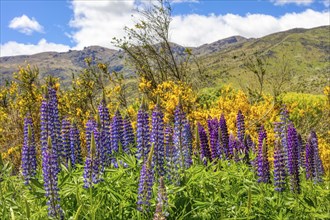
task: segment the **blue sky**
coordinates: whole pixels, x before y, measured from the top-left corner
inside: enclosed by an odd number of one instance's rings
[[[135,13],[134,9],[139,5],[148,4],[147,1],[134,0],[118,1],[114,0],[110,1],[69,1],[63,0],[43,1],[23,0],[25,1],[0,0],[1,4],[1,45],[0,56],[31,54],[47,51],[66,51],[70,49],[81,49],[86,46],[97,45],[114,48],[111,42],[112,37],[124,37],[123,27],[132,25],[133,21],[131,15]],[[308,28],[330,24],[329,4],[330,0],[218,0],[172,0],[173,18],[171,25],[171,40],[184,46],[196,46],[206,43],[210,43],[220,39],[234,35],[240,35],[246,37],[259,37],[276,32],[298,27]]]

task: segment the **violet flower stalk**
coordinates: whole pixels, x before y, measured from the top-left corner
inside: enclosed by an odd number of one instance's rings
[[[185,161],[185,167],[188,168],[192,165],[192,134],[190,125],[188,121],[186,121],[184,125],[183,132],[183,144],[184,148],[183,149],[183,153]]]
[[[70,127],[70,140],[71,156],[72,166],[75,167],[77,163],[78,164],[82,164],[83,160],[82,161],[81,148],[80,134],[76,124],[74,123],[72,123]]]
[[[315,182],[320,182],[322,181],[322,177],[324,174],[324,169],[322,161],[320,157],[318,146],[318,141],[316,133],[313,131],[309,134],[308,141],[311,146],[313,155],[309,155],[309,156],[313,162],[313,164],[311,165],[313,172],[313,178]],[[306,150],[306,158],[307,156],[307,148]],[[307,163],[306,166],[307,168]]]
[[[56,155],[54,151],[55,151],[52,147],[52,142],[51,137],[48,137],[48,145],[47,149],[43,149],[42,154],[42,167],[44,183],[44,187],[46,192],[48,211],[48,215],[53,218],[62,219],[64,219],[63,211],[62,210],[59,203],[60,199],[59,197],[58,178],[57,176],[58,172],[58,163]]]
[[[234,135],[231,133],[229,136],[229,145],[228,143],[229,158],[235,158],[233,159],[238,160],[238,154],[237,150],[238,148],[238,144],[236,139]]]
[[[201,159],[205,166],[206,164],[207,166],[207,161],[211,159],[211,153],[208,144],[208,140],[207,135],[203,126],[199,123],[197,124],[198,128],[198,132],[200,147],[200,155]]]
[[[258,182],[269,183],[270,183],[270,174],[268,156],[268,149],[266,141],[267,141],[267,137],[266,132],[263,126],[260,129],[259,134],[258,143],[258,178],[259,176]]]
[[[311,136],[309,135],[306,145],[305,161],[306,175],[306,179],[309,180],[313,179],[315,176],[314,177],[315,168],[314,157],[315,159],[314,152],[314,148],[311,140]]]
[[[149,211],[150,207],[150,200],[152,196],[152,189],[154,178],[154,174],[152,166],[152,159],[153,151],[154,147],[152,146],[149,153],[148,157],[149,158],[144,161],[142,168],[140,172],[140,177],[138,189],[137,208],[141,212],[145,211]]]
[[[275,189],[276,191],[281,192],[285,190],[285,186],[286,182],[285,180],[286,176],[285,163],[285,156],[283,147],[281,146],[280,139],[277,139],[275,142],[274,162],[274,181]]]
[[[288,149],[288,172],[290,176],[290,185],[291,191],[295,192],[296,193],[300,193],[300,180],[299,176],[298,157],[298,141],[297,134],[296,130],[292,124],[289,124],[287,133]]]
[[[187,145],[190,141],[186,139],[190,137],[187,130],[185,132],[185,127],[188,122],[185,114],[182,107],[181,101],[179,99],[179,103],[176,107],[174,114],[174,132],[173,136],[174,150],[174,162],[176,166],[180,169],[189,168],[191,163],[186,161],[190,161],[191,155],[190,148],[191,148],[189,144]]]
[[[150,137],[151,142],[154,147],[153,163],[157,172],[160,176],[163,176],[165,171],[164,168],[164,123],[163,118],[164,116],[160,109],[159,105],[157,104],[154,109],[152,115],[152,122],[151,139]]]
[[[146,110],[146,105],[142,99],[142,103],[137,115],[137,128],[136,132],[137,152],[137,157],[138,159],[142,159],[143,161],[146,159],[150,149],[150,135],[149,120],[149,116]]]
[[[153,220],[165,220],[168,214],[166,210],[168,205],[168,201],[167,197],[166,190],[164,182],[163,177],[160,177],[160,182],[158,190],[157,201],[156,209],[155,211]]]
[[[90,188],[92,187],[100,181],[100,168],[99,170],[100,161],[97,155],[96,144],[97,141],[94,136],[94,130],[91,134],[90,144],[89,149],[90,149],[86,158],[83,176],[84,178],[84,187],[86,188]]]
[[[123,119],[118,109],[112,119],[111,128],[111,143],[112,153],[119,152],[119,146],[123,147]]]
[[[66,166],[68,166],[69,162],[70,161],[72,165],[71,154],[70,137],[70,123],[68,119],[63,119],[62,121],[61,134],[62,144],[62,148],[63,150],[61,159],[62,163]]]
[[[22,172],[25,182],[26,185],[28,185],[30,181],[30,179],[36,175],[36,170],[37,166],[36,159],[36,148],[35,137],[32,120],[31,116],[27,116],[24,120],[24,140],[22,150]]]
[[[226,158],[229,158],[229,138],[227,126],[226,121],[223,113],[220,118],[219,124],[220,130],[220,140],[221,144],[220,155],[225,155]]]
[[[240,149],[244,152],[246,150],[244,145],[245,129],[244,115],[242,114],[241,110],[239,110],[237,116],[236,122],[237,132],[237,137],[239,148]]]
[[[60,163],[63,150],[62,149],[61,128],[60,117],[59,119],[58,101],[56,91],[54,88],[50,87],[48,89],[49,100],[48,101],[49,109],[48,107],[49,113],[49,126],[51,127],[50,132],[50,136],[52,140],[52,145],[57,158],[58,163]]]
[[[110,162],[111,152],[111,144],[110,139],[111,135],[110,128],[110,120],[109,111],[107,107],[106,106],[105,100],[103,99],[98,107],[98,114],[100,137],[101,164],[102,170],[104,170],[105,166],[109,166],[111,161]]]
[[[218,149],[219,145],[219,124],[217,119],[215,117],[214,119],[210,119],[206,122],[208,122],[209,135],[210,139],[211,159],[213,160],[217,160],[215,159],[219,158],[219,152],[220,150]]]
[[[133,128],[132,127],[131,122],[128,115],[127,115],[123,121],[123,147],[125,152],[128,153],[129,153],[130,149],[134,143],[135,141],[135,137],[133,132]]]
[[[173,182],[173,180],[176,176],[176,171],[174,161],[174,155],[173,136],[173,130],[171,126],[167,126],[165,130],[165,140],[164,145],[165,143],[165,152],[166,168],[165,170],[167,179],[171,182]]]

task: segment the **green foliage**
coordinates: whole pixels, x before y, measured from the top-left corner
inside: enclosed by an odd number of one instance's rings
[[[241,162],[225,161],[221,160],[206,167],[195,158],[194,165],[181,176],[182,181],[179,186],[165,182],[169,206],[167,219],[330,219],[330,193],[327,188],[329,180],[319,184],[314,184],[310,181],[302,180],[302,193],[297,195],[287,191],[281,193],[275,192],[272,184],[258,184],[253,167]],[[105,169],[104,181],[89,189],[83,188],[82,165],[75,170],[62,166],[62,171],[59,176],[59,182],[61,205],[65,213],[65,219],[152,219],[156,204],[157,184],[153,186],[152,212],[141,214],[136,208],[138,182],[141,164],[132,156],[125,155],[119,158],[126,163],[128,167],[110,168]],[[12,219],[13,215],[17,219],[47,219],[47,209],[42,180],[41,172],[39,171],[36,179],[32,180],[31,186],[25,186],[20,176],[11,176],[8,164],[1,168],[3,175],[3,180],[0,184],[0,214],[3,219]]]

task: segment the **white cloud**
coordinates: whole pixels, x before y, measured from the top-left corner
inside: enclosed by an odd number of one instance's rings
[[[271,15],[261,14],[248,14],[243,16],[234,14],[214,15],[216,14],[205,15],[193,14],[174,16],[171,25],[171,41],[186,46],[198,46],[202,44],[209,43],[228,37],[235,35],[240,35],[246,37],[261,37],[265,35],[294,28],[310,28],[323,25],[329,25],[329,11],[318,12],[311,9],[308,9],[300,13],[288,13],[280,17],[275,17]],[[83,1],[74,1],[72,4],[74,13],[74,17],[70,24],[77,30],[71,34],[72,39],[77,43],[76,49],[81,49],[86,46],[95,45],[99,45],[112,48],[114,47],[111,43],[113,37],[121,38],[126,35],[123,30],[124,26],[131,26],[133,23],[132,13],[136,17],[136,12],[133,10],[137,3],[133,1],[99,1],[95,2]]]
[[[171,33],[172,41],[185,46],[198,46],[202,44],[209,43],[228,37],[235,35],[240,35],[246,37],[261,37],[269,34],[294,28],[310,28],[330,24],[329,15],[329,11],[319,12],[309,9],[300,13],[288,13],[280,17],[275,17],[270,15],[260,14],[249,14],[242,16],[233,14],[217,15],[212,14],[207,16],[194,14],[179,16],[174,16],[172,24]]]
[[[27,35],[31,35],[34,31],[37,32],[43,32],[43,26],[40,25],[35,19],[35,18],[30,19],[29,17],[24,14],[20,17],[16,17],[11,20],[9,24],[9,28],[16,30]]]
[[[304,5],[309,5],[313,3],[315,1],[313,0],[270,0],[276,5],[282,5],[289,4]]]
[[[42,39],[37,43],[39,44],[27,44],[19,43],[14,41],[10,41],[4,44],[0,44],[0,57],[5,56],[24,55],[29,55],[43,52],[48,51],[64,52],[69,50],[70,48],[69,46],[61,44],[59,44],[48,42],[44,39]]]
[[[330,25],[329,14],[329,10],[325,11],[314,11],[311,8],[299,13],[288,13],[278,17],[265,14],[248,14],[244,15],[230,14],[217,15],[213,14],[206,15],[192,14],[174,16],[171,25],[170,35],[171,41],[185,46],[199,46],[206,43],[211,43],[218,40],[235,35],[240,35],[244,37],[261,37],[269,34],[294,28],[311,28],[324,25]],[[124,26],[132,26],[137,15],[134,9],[137,5],[140,7],[150,4],[144,1],[132,1],[72,1],[72,9],[75,15],[69,23],[75,30],[69,34],[76,45],[70,49],[83,49],[85,46],[98,45],[111,48],[115,48],[111,43],[113,37],[121,38],[125,35]],[[22,44],[15,42],[7,42],[1,46],[1,56],[25,54],[31,54],[46,51],[66,51],[71,48],[66,45],[51,43],[43,39],[37,44]]]
[[[133,24],[132,14],[136,14],[134,1],[73,1],[72,6],[74,14],[74,18],[70,22],[70,26],[78,30],[72,33],[71,34],[71,38],[77,43],[76,48],[81,50],[84,46],[97,45],[114,48],[111,42],[113,37],[123,37],[125,33],[123,29],[125,27]]]

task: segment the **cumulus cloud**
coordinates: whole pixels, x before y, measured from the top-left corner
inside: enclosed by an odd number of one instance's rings
[[[282,5],[289,4],[304,5],[309,5],[313,3],[315,1],[313,0],[270,0],[276,5]]]
[[[171,32],[172,41],[185,46],[198,46],[205,43],[210,43],[215,41],[221,39],[235,35],[240,35],[246,37],[261,37],[269,34],[294,28],[310,28],[330,24],[329,17],[329,11],[320,12],[309,9],[300,13],[288,13],[280,17],[275,17],[270,15],[260,14],[249,14],[242,16],[234,14],[216,15],[212,14],[207,16],[203,15],[194,14],[178,16],[173,17]]]
[[[108,47],[113,47],[111,43],[113,37],[123,37],[125,33],[123,29],[125,26],[129,26],[133,24],[133,19],[131,15],[136,14],[134,10],[136,6],[134,1],[73,1],[72,5],[74,16],[70,22],[70,26],[77,30],[71,33],[71,37],[76,44],[76,48],[81,50],[84,46],[97,45]]]
[[[211,43],[218,40],[235,35],[240,35],[244,37],[261,37],[269,34],[294,28],[311,28],[330,24],[329,15],[329,10],[325,11],[314,11],[311,8],[299,13],[288,13],[278,17],[265,14],[248,14],[244,15],[232,14],[211,14],[207,15],[193,14],[180,15],[174,16],[171,24],[170,35],[170,40],[184,46],[199,46],[206,43]],[[72,1],[73,19],[69,22],[74,31],[69,34],[71,39],[75,42],[75,46],[70,49],[83,49],[85,46],[98,45],[110,48],[115,48],[111,42],[113,37],[121,38],[126,35],[123,29],[126,26],[132,27],[134,20],[138,19],[138,15],[134,9],[138,6],[141,7],[150,4],[145,1],[125,1]],[[1,45],[1,56],[25,54],[31,54],[46,51],[67,51],[71,47],[60,44],[50,43],[43,39],[37,44],[22,44],[15,42],[9,42]]]
[[[29,55],[47,51],[51,51],[62,52],[69,51],[70,47],[66,45],[53,43],[52,42],[48,42],[44,39],[42,39],[36,44],[27,44],[19,43],[14,41],[10,41],[4,44],[0,44],[0,57],[4,56],[25,55]]]
[[[11,20],[8,27],[12,29],[16,30],[22,33],[27,35],[31,35],[34,32],[38,32],[42,33],[43,32],[43,28],[36,19],[32,17],[31,19],[27,16],[24,14],[20,17],[16,17]]]
[[[310,28],[323,25],[329,25],[329,11],[320,12],[308,9],[300,13],[288,13],[278,17],[265,14],[248,14],[244,15],[230,14],[217,15],[215,14],[204,15],[196,14],[191,14],[174,16],[171,25],[170,37],[172,42],[187,46],[198,46],[202,44],[213,42],[217,40],[235,35],[240,35],[246,37],[261,37],[265,35],[294,28]],[[71,35],[72,39],[76,42],[76,49],[81,49],[86,46],[95,45],[99,45],[112,48],[115,48],[111,43],[113,37],[121,38],[126,34],[123,30],[124,26],[132,26],[133,22],[132,13],[136,19],[136,13],[134,9],[137,3],[133,1],[99,1],[95,2],[83,1],[72,1],[74,17],[69,24],[76,29]]]

